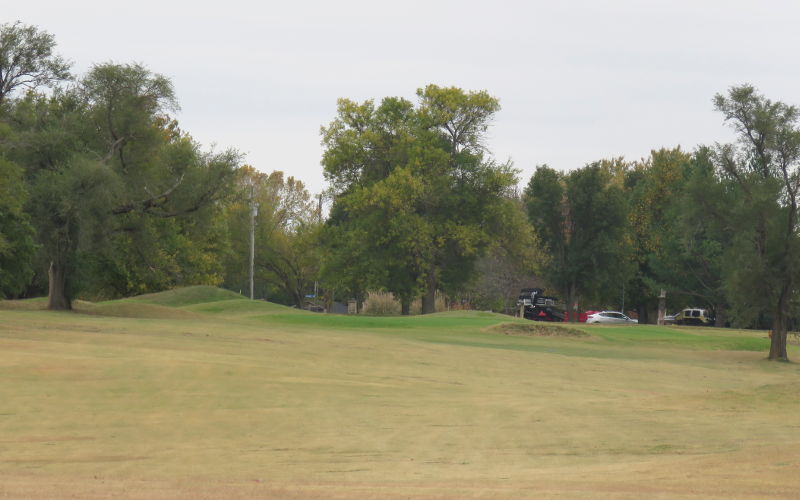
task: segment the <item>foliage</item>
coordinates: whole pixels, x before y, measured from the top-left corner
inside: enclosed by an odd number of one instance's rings
[[[53,35],[30,25],[25,25],[18,21],[0,25],[0,105],[12,93],[19,88],[35,89],[42,86],[50,86],[59,81],[70,78],[69,63],[59,56],[53,53],[56,44]]]
[[[34,230],[30,223],[29,217],[23,208],[27,198],[27,193],[21,169],[0,156],[0,297],[17,295],[23,291],[33,275],[33,258],[35,247],[33,238]]]
[[[625,260],[625,250],[623,235],[626,212],[625,202],[622,189],[614,181],[612,171],[598,162],[566,174],[560,173],[546,166],[539,166],[531,179],[525,192],[528,216],[544,249],[548,252],[550,260],[542,266],[542,277],[561,292],[568,306],[573,307],[581,298],[599,300],[611,289],[617,289]]]
[[[461,300],[480,310],[492,310],[497,312],[512,313],[516,312],[516,302],[521,288],[531,287],[538,279],[536,274],[541,268],[545,258],[532,227],[528,221],[523,201],[515,197],[513,201],[514,215],[508,219],[506,231],[495,238],[492,245],[485,255],[476,260],[474,278],[464,286],[462,290],[451,295],[456,301]]]
[[[176,284],[217,283],[221,280],[217,245],[213,242],[215,202],[226,197],[228,180],[239,160],[236,152],[205,153],[163,113],[176,107],[170,83],[165,77],[153,74],[140,65],[103,64],[95,66],[77,87],[48,96],[31,93],[9,104],[9,121],[16,126],[7,148],[9,157],[24,168],[32,196],[28,210],[36,227],[49,272],[51,308],[70,308],[71,300],[82,289],[111,296],[152,291]]]
[[[717,215],[727,211],[728,199],[723,187],[717,179],[708,148],[700,148],[682,163],[682,168],[670,177],[674,180],[668,196],[663,202],[661,212],[663,220],[659,230],[661,237],[656,252],[649,254],[647,273],[643,278],[654,289],[664,287],[668,292],[668,300],[673,310],[690,305],[702,305],[714,311],[718,325],[724,325],[728,320],[727,314],[728,306],[723,284],[723,272],[726,260],[724,249],[729,248],[733,232],[720,224]]]
[[[787,360],[786,339],[789,318],[796,298],[800,256],[800,238],[798,232],[798,190],[800,186],[800,112],[796,107],[769,100],[749,85],[730,87],[727,95],[717,94],[714,99],[715,107],[738,134],[738,144],[718,145],[714,152],[714,159],[721,185],[727,194],[725,211],[718,214],[719,223],[733,230],[731,246],[726,253],[725,286],[730,300],[738,317],[768,314],[772,319],[772,335],[769,360]]]
[[[626,239],[630,250],[631,265],[625,287],[629,303],[637,309],[640,323],[653,322],[650,314],[657,306],[656,300],[662,288],[667,290],[667,297],[676,303],[684,303],[687,297],[699,292],[695,287],[698,281],[696,271],[690,263],[679,257],[694,247],[689,239],[696,234],[700,226],[694,216],[688,217],[687,208],[694,198],[695,188],[703,189],[706,185],[700,177],[689,180],[692,156],[679,148],[652,150],[649,157],[633,164],[625,174],[625,186],[628,208]],[[702,295],[711,305],[719,303],[706,295]]]
[[[251,214],[254,203],[258,208],[255,218],[255,296],[301,307],[317,273],[316,243],[319,213],[303,183],[278,171],[267,174],[259,172],[248,165],[238,171],[235,183],[236,196],[226,208],[226,219],[231,250],[225,257],[225,287],[237,291],[249,290],[249,270]]]
[[[499,109],[499,102],[485,92],[466,92],[457,88],[443,88],[430,85],[417,91],[418,106],[402,98],[386,98],[376,107],[372,100],[360,104],[340,98],[337,118],[322,130],[324,151],[322,164],[335,196],[325,236],[328,248],[324,274],[341,276],[333,283],[349,288],[354,295],[362,294],[367,286],[389,289],[400,298],[404,315],[410,311],[410,303],[416,296],[423,295],[423,312],[433,312],[436,288],[458,289],[473,277],[475,261],[488,250],[493,236],[504,232],[513,213],[509,193],[515,182],[514,171],[509,164],[499,165],[485,157],[482,141],[492,117]]]

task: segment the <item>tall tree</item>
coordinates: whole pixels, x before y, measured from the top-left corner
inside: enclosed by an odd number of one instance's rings
[[[444,88],[430,85],[417,91],[418,106],[399,98],[385,98],[377,108],[371,100],[360,104],[347,100],[339,100],[338,117],[322,131],[325,150],[322,163],[335,195],[328,231],[365,236],[358,242],[371,265],[370,282],[394,292],[400,297],[404,312],[413,297],[422,294],[423,313],[434,312],[435,290],[462,286],[473,274],[475,262],[490,246],[493,235],[503,231],[513,209],[510,196],[516,173],[509,164],[498,164],[486,157],[483,139],[493,116],[499,109],[499,102],[485,92],[466,92],[457,88]],[[350,245],[341,245],[338,250],[351,251]]]
[[[456,294],[450,298],[462,298],[478,309],[488,309],[505,313],[515,313],[517,309],[516,304],[520,289],[538,285],[540,279],[537,275],[540,270],[543,253],[540,249],[532,227],[528,221],[525,206],[520,197],[514,197],[516,214],[508,220],[508,231],[497,236],[488,252],[476,262],[476,275],[466,286],[463,294]]]
[[[305,295],[316,277],[318,262],[316,255],[316,233],[319,222],[317,208],[302,182],[277,170],[268,174],[256,171],[252,166],[245,166],[238,171],[235,183],[236,197],[225,209],[231,249],[225,260],[226,273],[224,286],[237,291],[249,289],[249,264],[251,220],[251,207],[257,205],[257,214],[254,219],[255,255],[255,296],[302,307]]]
[[[614,182],[611,171],[597,162],[564,175],[546,166],[538,167],[527,186],[525,194],[529,218],[542,245],[552,259],[541,267],[544,279],[562,292],[570,312],[582,298],[604,295],[610,287],[616,288],[623,273],[624,254],[623,234],[626,212],[622,189]],[[570,320],[575,321],[578,315],[570,313]]]
[[[718,94],[714,97],[714,106],[738,134],[738,143],[717,146],[715,160],[721,180],[730,190],[728,211],[720,216],[727,219],[728,227],[735,228],[731,250],[727,254],[726,286],[737,314],[769,313],[772,318],[772,333],[769,360],[788,360],[786,341],[791,305],[797,294],[798,273],[800,269],[800,239],[798,233],[798,190],[800,186],[800,112],[796,107],[768,99],[756,91],[752,85],[745,85],[731,87],[726,95]]]
[[[657,276],[656,261],[664,262],[666,249],[682,232],[670,230],[675,226],[676,217],[672,209],[674,200],[679,197],[686,187],[684,175],[692,156],[684,152],[679,148],[652,150],[649,157],[632,165],[625,173],[625,189],[628,200],[628,210],[626,238],[629,244],[631,260],[631,272],[625,286],[630,305],[637,310],[640,323],[653,322],[649,313],[657,307],[657,298],[661,287],[670,288]]]
[[[728,324],[728,302],[725,291],[723,275],[726,260],[725,249],[731,248],[732,236],[736,228],[728,225],[731,221],[721,215],[729,210],[729,190],[720,182],[711,159],[711,150],[702,146],[687,158],[687,162],[671,154],[659,161],[660,167],[654,160],[647,176],[663,177],[659,182],[652,178],[644,182],[662,186],[665,194],[658,203],[647,207],[651,214],[643,217],[654,222],[648,231],[649,235],[657,234],[657,239],[644,238],[655,243],[645,255],[647,265],[641,269],[641,279],[650,289],[653,297],[660,288],[667,290],[667,303],[678,309],[693,304],[713,310],[717,326]],[[680,162],[662,162],[670,158]],[[681,167],[676,169],[669,165]]]
[[[29,216],[23,209],[27,199],[27,189],[24,183],[22,169],[3,158],[0,153],[0,298],[7,296],[15,296],[24,290],[33,274],[33,256],[35,252],[34,238],[34,230],[30,223]]]
[[[140,65],[101,64],[94,67],[75,88],[49,96],[30,94],[12,104],[10,111],[19,131],[16,142],[9,148],[17,163],[25,168],[32,194],[30,206],[49,265],[49,308],[69,309],[72,298],[81,286],[81,277],[88,272],[97,256],[125,239],[126,234],[144,235],[146,229],[154,235],[167,230],[169,223],[153,221],[199,214],[224,195],[239,158],[236,152],[205,153],[167,117],[166,112],[176,107],[172,86],[165,77],[152,73]],[[163,238],[136,239],[137,243],[151,242],[154,256]],[[174,240],[176,247],[191,248],[178,241]]]
[[[42,86],[49,86],[59,81],[70,78],[69,70],[70,64],[61,57],[53,53],[56,44],[53,35],[29,25],[25,25],[18,21],[0,25],[0,106],[11,92],[19,88],[35,89]]]

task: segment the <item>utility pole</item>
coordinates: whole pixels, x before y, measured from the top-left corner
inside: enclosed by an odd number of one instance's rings
[[[250,274],[249,272],[250,296],[252,301],[254,298],[254,264],[255,242],[255,219],[258,213],[258,205],[255,201],[254,196],[254,186],[251,186],[250,207],[251,222],[250,229]]]
[[[321,224],[322,202],[323,194],[319,192],[318,199],[318,207],[317,212],[318,224]],[[318,303],[318,282],[316,279],[314,282],[314,298]]]

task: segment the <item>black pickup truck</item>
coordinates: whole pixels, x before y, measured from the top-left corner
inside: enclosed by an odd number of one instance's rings
[[[565,318],[564,313],[556,305],[558,299],[555,297],[543,295],[544,290],[540,288],[522,288],[518,297],[517,307],[523,307],[523,318],[538,321],[563,322]]]

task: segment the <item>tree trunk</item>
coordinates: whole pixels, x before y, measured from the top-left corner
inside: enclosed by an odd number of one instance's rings
[[[727,312],[724,306],[720,305],[716,305],[714,310],[715,316],[715,327],[725,327],[727,320]]]
[[[426,278],[426,285],[424,294],[422,298],[422,314],[429,314],[435,312],[435,297],[436,287],[435,270],[430,270]]]
[[[401,315],[406,316],[406,315],[410,315],[410,311],[411,301],[407,298],[401,298]]]
[[[770,343],[770,350],[768,359],[771,361],[788,361],[787,346],[787,324],[788,296],[784,287],[780,296],[773,320]]]
[[[66,292],[66,270],[63,264],[57,264],[52,260],[48,272],[49,287],[48,298],[48,309],[53,310],[71,310],[71,301]]]
[[[576,287],[574,282],[569,285],[568,292],[568,301],[567,308],[568,319],[570,323],[574,323],[578,322],[579,311],[575,304],[576,300]]]
[[[636,308],[638,323],[641,324],[647,324],[649,321],[649,317],[647,304],[639,304]],[[620,311],[624,314],[625,314],[625,311]]]
[[[642,324],[650,324],[650,312],[647,304],[646,303],[641,306],[637,308],[638,323]],[[620,311],[624,314],[627,313],[624,311]]]
[[[294,302],[295,302],[298,309],[305,309],[305,298],[302,290],[298,287],[293,287],[290,291],[292,297]]]

